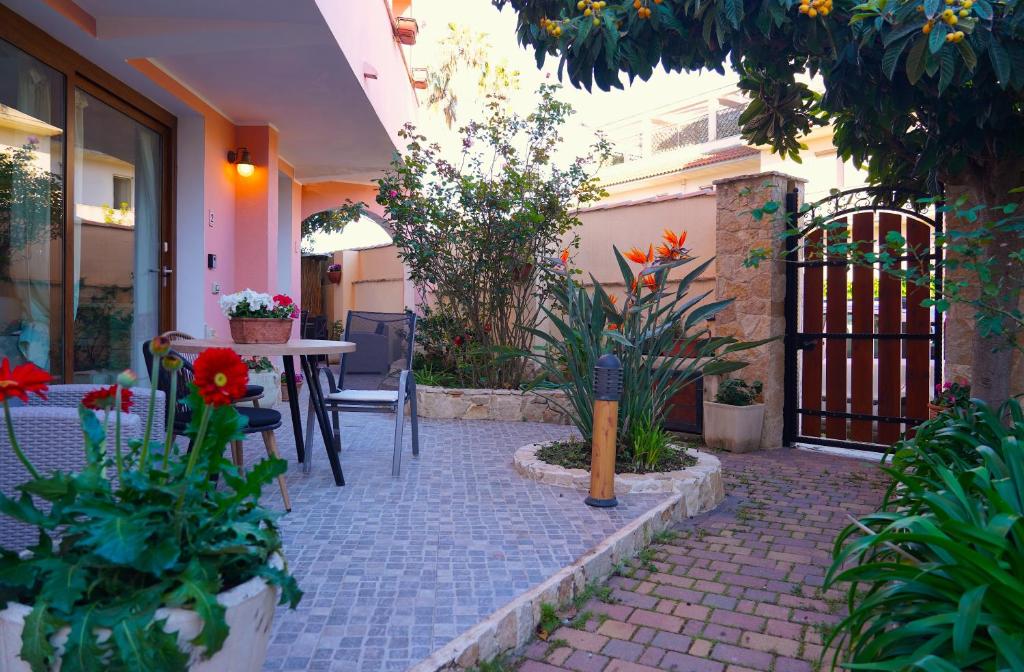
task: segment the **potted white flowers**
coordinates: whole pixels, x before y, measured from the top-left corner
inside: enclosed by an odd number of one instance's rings
[[[746,452],[759,449],[764,418],[764,405],[761,401],[762,385],[760,381],[747,382],[741,379],[728,379],[721,382],[714,402],[704,401],[704,439],[707,447],[727,450],[733,452]]]
[[[285,343],[289,340],[293,320],[299,316],[299,309],[292,299],[285,294],[272,295],[256,292],[248,288],[243,291],[222,296],[219,302],[221,309],[229,319],[232,338],[236,343]]]

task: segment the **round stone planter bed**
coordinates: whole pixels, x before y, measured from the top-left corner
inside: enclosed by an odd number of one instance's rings
[[[638,494],[682,494],[687,501],[687,516],[713,509],[724,497],[720,460],[713,455],[688,449],[688,454],[696,456],[696,463],[683,469],[665,472],[652,472],[641,474],[617,473],[615,477],[615,495]],[[517,449],[513,457],[514,469],[523,476],[549,485],[572,488],[586,492],[590,486],[590,472],[583,469],[570,469],[545,462],[537,456],[537,452],[548,443],[533,443]]]
[[[500,389],[451,388],[417,385],[417,408],[419,417],[433,419],[492,420],[518,422],[537,422],[559,424],[569,424],[568,420],[557,404],[566,404],[564,393],[558,390],[541,390],[534,392]]]

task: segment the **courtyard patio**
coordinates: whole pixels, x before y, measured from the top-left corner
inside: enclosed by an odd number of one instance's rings
[[[421,420],[421,457],[411,458],[408,433],[400,478],[391,477],[392,415],[342,414],[344,487],[335,487],[320,438],[315,438],[312,473],[304,474],[296,459],[289,421],[276,432],[282,454],[290,463],[287,477],[293,509],[281,519],[286,557],[305,595],[297,610],[278,607],[265,670],[404,670],[482,620],[503,605],[544,580],[666,498],[662,495],[626,495],[614,509],[594,509],[583,504],[584,493],[525,480],[512,469],[512,453],[524,444],[570,436],[572,428],[560,425],[487,421]],[[265,455],[259,438],[247,440],[246,459],[250,464]],[[263,503],[283,510],[276,486],[265,489]],[[277,406],[286,415],[287,404]]]

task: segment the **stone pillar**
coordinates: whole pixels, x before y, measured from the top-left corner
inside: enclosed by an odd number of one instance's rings
[[[802,201],[804,180],[776,172],[767,172],[724,179],[715,182],[717,206],[716,237],[716,299],[734,298],[734,302],[716,316],[712,329],[715,336],[731,336],[744,342],[772,338],[778,339],[758,348],[739,353],[749,366],[731,375],[750,381],[759,380],[764,383],[765,418],[760,448],[769,449],[781,447],[783,437],[784,369],[785,301],[785,264],[781,259],[783,251],[782,233],[786,230],[785,213],[785,195],[795,189]],[[758,268],[746,268],[743,263],[751,249],[760,247],[771,248],[771,260],[762,262]],[[770,201],[778,203],[778,210],[757,220],[750,213]]]

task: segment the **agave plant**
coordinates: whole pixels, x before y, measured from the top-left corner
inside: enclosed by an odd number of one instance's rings
[[[836,540],[834,562],[826,579],[826,587],[846,583],[849,614],[830,635],[825,647],[836,646],[835,664],[842,657],[845,668],[872,670],[1024,670],[1024,493],[1024,415],[1018,402],[1012,400],[998,412],[977,401],[958,415],[944,414],[922,426],[914,437],[898,445],[890,472],[894,480],[881,510],[850,525]]]
[[[553,290],[551,303],[541,308],[552,329],[548,331],[536,329],[532,332],[541,344],[533,356],[542,369],[542,378],[566,392],[567,402],[562,408],[586,440],[591,441],[594,394],[592,382],[593,368],[599,357],[610,352],[620,357],[623,373],[623,391],[619,409],[617,441],[620,451],[632,451],[633,425],[638,424],[659,428],[671,408],[670,401],[678,391],[701,375],[724,374],[746,366],[745,362],[726,359],[728,355],[766,342],[740,342],[730,337],[712,337],[705,322],[732,303],[732,299],[708,301],[711,291],[690,296],[691,287],[713,262],[712,258],[696,266],[671,290],[667,284],[670,270],[695,262],[683,245],[686,237],[666,231],[666,243],[645,253],[635,248],[624,254],[613,248],[627,291],[622,305],[591,275],[592,291],[573,279],[566,255],[552,262],[564,277],[564,282]],[[641,265],[639,272],[634,272],[629,262]]]

